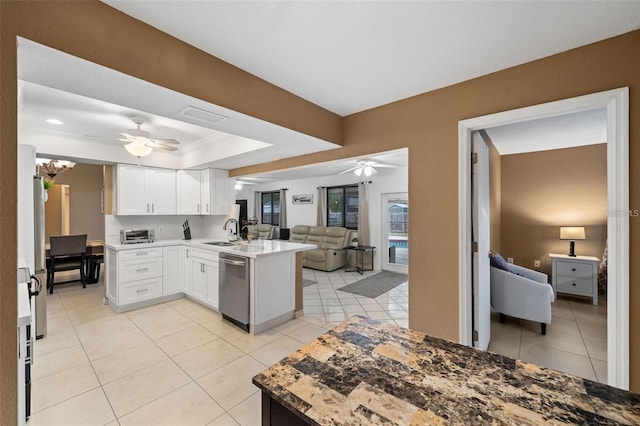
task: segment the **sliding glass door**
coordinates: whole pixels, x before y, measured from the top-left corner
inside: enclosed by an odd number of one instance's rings
[[[382,253],[383,265],[383,269],[408,274],[409,244],[408,222],[409,206],[408,193],[390,193],[388,194],[382,194],[382,206],[383,242],[387,243]]]

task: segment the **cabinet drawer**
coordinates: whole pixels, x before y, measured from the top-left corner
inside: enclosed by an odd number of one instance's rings
[[[163,276],[162,275],[162,258],[154,258],[150,259],[128,260],[118,262],[118,279],[120,283],[122,283]]]
[[[189,257],[193,257],[204,260],[217,263],[219,260],[219,256],[218,252],[212,251],[203,250],[195,249],[189,249]]]
[[[557,290],[559,292],[575,294],[579,295],[592,296],[593,292],[593,279],[562,277],[558,277]]]
[[[162,296],[162,277],[152,278],[153,279],[142,280],[124,285],[120,286],[120,303],[121,305],[138,302]]]
[[[119,260],[126,260],[143,259],[157,257],[162,257],[162,247],[156,248],[130,250],[124,250],[119,253]]]
[[[588,264],[576,262],[558,262],[556,272],[558,276],[567,277],[586,278],[590,279],[594,274],[594,269],[591,263]]]

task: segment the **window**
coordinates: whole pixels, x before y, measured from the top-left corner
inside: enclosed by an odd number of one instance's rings
[[[264,192],[261,194],[262,200],[262,217],[261,223],[265,224],[269,224],[277,226],[279,225],[280,197],[280,191],[274,191],[272,192]]]
[[[331,187],[327,188],[327,226],[338,226],[345,227],[349,229],[357,229],[358,219],[358,185],[347,186]]]

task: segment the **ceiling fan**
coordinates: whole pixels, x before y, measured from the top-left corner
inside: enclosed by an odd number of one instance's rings
[[[397,168],[398,166],[396,165],[380,163],[374,161],[364,160],[358,160],[355,166],[347,169],[338,174],[344,174],[353,171],[356,176],[360,176],[363,175],[368,177],[373,174],[377,173],[376,168]]]
[[[131,119],[137,127],[136,129],[130,129],[125,133],[121,133],[125,138],[119,140],[127,143],[124,148],[133,155],[139,158],[143,157],[151,153],[154,148],[156,148],[172,152],[178,149],[174,146],[181,143],[174,139],[167,139],[151,138],[150,133],[141,129],[141,125],[145,123],[145,118],[138,116],[132,116]]]

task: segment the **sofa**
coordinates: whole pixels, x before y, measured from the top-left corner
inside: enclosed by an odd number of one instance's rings
[[[254,231],[254,235],[257,235],[257,239],[269,239],[269,240],[277,238],[277,227],[273,225],[269,224],[259,224],[255,226]]]
[[[510,264],[503,269],[494,266],[490,266],[490,279],[491,305],[494,310],[500,313],[500,321],[504,322],[505,315],[541,323],[541,333],[546,335],[546,325],[551,323],[552,313],[551,305],[554,301],[554,294],[552,286],[548,282],[548,278],[546,274],[535,271],[514,264]]]
[[[303,252],[303,267],[330,272],[345,266],[345,247],[352,245],[351,240],[357,236],[357,231],[349,230],[343,227],[331,227],[317,226],[297,225],[292,228],[290,234],[290,241],[296,243],[315,244],[318,248]]]

